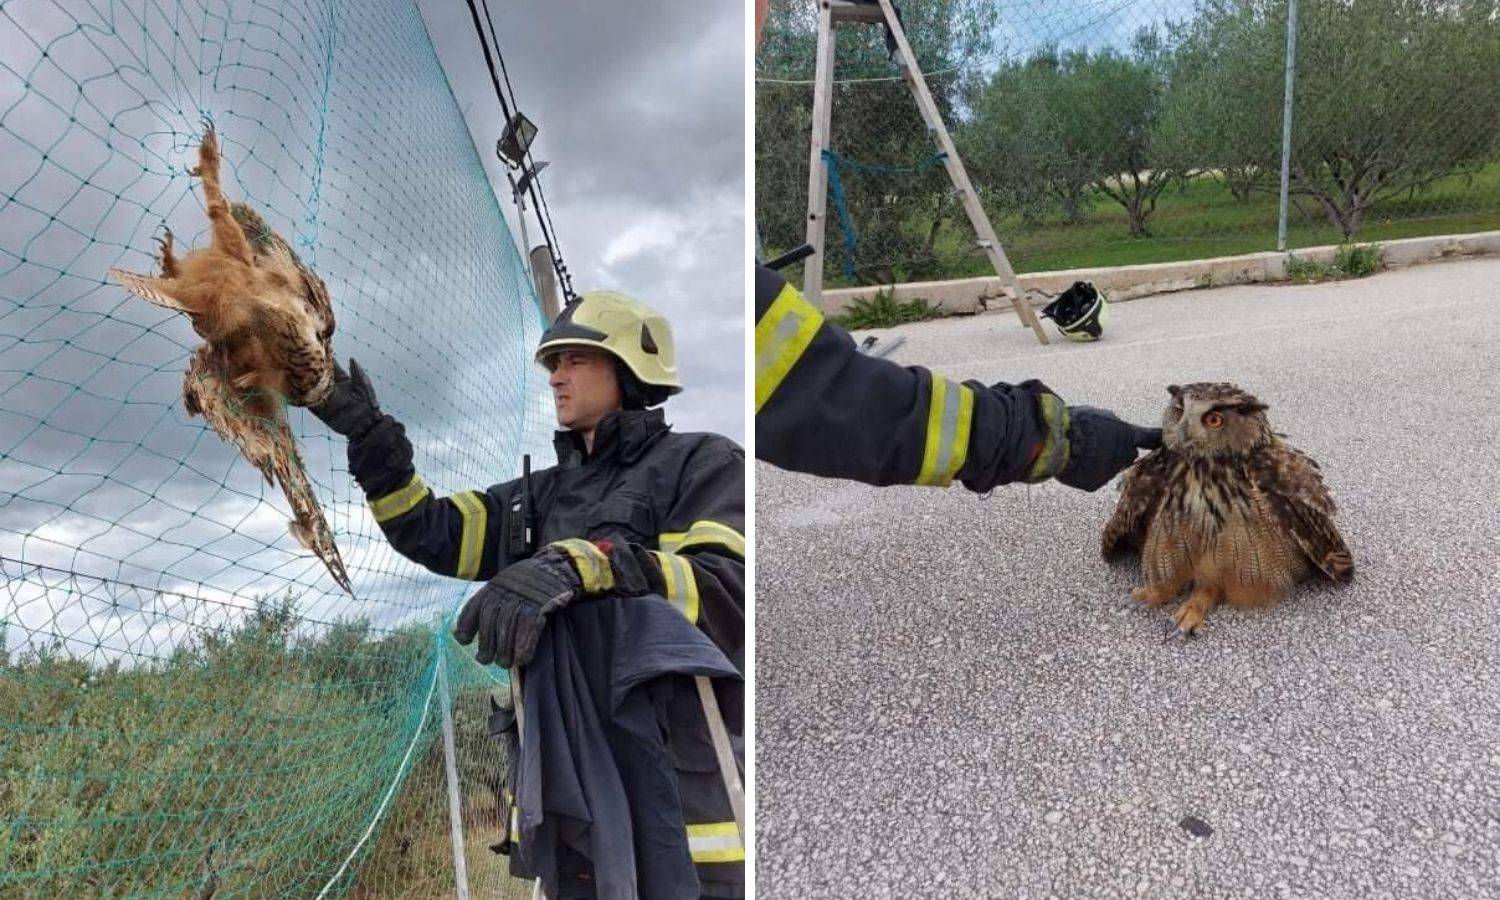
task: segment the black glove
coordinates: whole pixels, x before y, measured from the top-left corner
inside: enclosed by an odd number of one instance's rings
[[[1135,462],[1139,449],[1155,449],[1162,445],[1162,429],[1138,427],[1123,421],[1110,411],[1093,407],[1069,407],[1068,446],[1068,460],[1062,471],[1054,475],[1060,483],[1082,490],[1092,492],[1105,485],[1116,475]]]
[[[382,417],[373,387],[361,366],[351,358],[348,373],[334,360],[334,383],[327,397],[319,404],[307,408],[337,434],[353,438],[361,436],[370,430]]]
[[[548,615],[584,594],[584,584],[571,555],[554,544],[504,569],[470,598],[456,619],[454,635],[460,644],[467,644],[479,637],[476,659],[483,665],[495,661],[503,667],[524,666],[530,662]]]

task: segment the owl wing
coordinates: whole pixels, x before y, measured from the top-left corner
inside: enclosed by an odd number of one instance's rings
[[[331,338],[335,322],[330,298],[325,284],[299,257],[288,242],[269,226],[254,208],[242,203],[234,203],[232,207],[233,214],[245,232],[259,264],[288,271],[295,270],[302,279],[306,304],[317,322],[319,337],[324,340]]]
[[[274,459],[275,473],[295,516],[289,523],[289,530],[302,545],[320,558],[336,582],[348,593],[353,594],[352,586],[332,533],[307,475],[294,438],[284,417],[278,421],[278,451]]]
[[[257,467],[269,483],[274,477],[272,439],[263,426],[260,417],[252,413],[242,395],[231,383],[229,374],[210,344],[199,345],[192,357],[184,378],[183,390],[185,410],[191,415],[204,417],[210,426],[222,439],[238,448],[249,462]]]
[[[143,275],[112,267],[108,274],[132,293],[152,303],[177,312],[190,313],[195,311],[171,294],[171,285],[168,279]]]
[[[282,237],[268,225],[258,211],[248,204],[236,201],[230,204],[231,214],[244,233],[255,257],[262,257],[273,246],[278,244],[291,250]]]
[[[244,393],[235,388],[211,345],[203,345],[193,354],[184,381],[184,406],[191,415],[203,415],[215,432],[242,452],[270,483],[279,484],[294,513],[288,528],[303,546],[317,554],[338,584],[352,595],[352,587],[329,526],[310,483],[304,465],[279,401],[262,393]]]
[[[1168,485],[1168,457],[1166,449],[1157,449],[1138,460],[1124,475],[1121,486],[1121,496],[1101,538],[1101,552],[1105,559],[1112,559],[1140,548],[1144,542],[1148,527],[1166,493]]]
[[[1287,531],[1310,562],[1330,580],[1337,581],[1351,577],[1353,569],[1352,556],[1334,521],[1337,506],[1322,479],[1318,464],[1305,454],[1278,440],[1272,450],[1257,457],[1250,465],[1251,478],[1267,499],[1277,520]]]

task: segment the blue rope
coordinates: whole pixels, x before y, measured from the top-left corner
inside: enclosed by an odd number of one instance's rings
[[[834,151],[824,149],[821,154],[828,171],[829,189],[833,199],[842,234],[844,246],[843,272],[845,277],[852,280],[854,276],[854,260],[859,241],[858,235],[849,212],[843,189],[840,167],[842,160]]]
[[[844,244],[843,275],[852,281],[856,275],[854,263],[860,240],[848,208],[842,181],[842,168],[847,167],[854,172],[883,175],[920,173],[943,162],[947,157],[945,152],[935,152],[925,160],[915,165],[901,166],[862,163],[848,159],[829,149],[823,149],[820,154],[827,168],[829,189],[839,222]]]

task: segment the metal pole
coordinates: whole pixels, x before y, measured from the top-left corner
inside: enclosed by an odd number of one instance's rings
[[[1287,45],[1285,64],[1285,85],[1283,117],[1282,153],[1280,179],[1277,252],[1284,252],[1287,247],[1287,228],[1289,197],[1289,176],[1291,153],[1293,99],[1296,52],[1298,0],[1288,0]]]
[[[541,303],[544,314],[549,323],[556,319],[561,309],[551,251],[549,245],[543,244],[537,246],[530,251],[530,256],[534,285]]]
[[[526,207],[524,194],[519,190],[516,180],[507,170],[507,178],[512,190],[512,198],[518,209],[518,220],[522,238],[521,245],[523,249],[523,263],[529,268],[527,273],[530,277],[533,273],[530,270],[531,261],[525,251],[530,248],[526,217]]]
[[[456,758],[450,694],[447,675],[446,652],[439,636],[437,651],[438,680],[444,750],[444,759],[448,791],[451,839],[454,858],[455,878],[458,900],[469,900],[469,894],[459,785],[456,767]]]
[[[695,682],[715,750],[723,780],[734,817],[742,846],[746,843],[745,822],[745,800],[743,786],[733,752],[732,745],[722,713],[709,678],[705,676],[695,676]]]
[[[512,699],[516,720],[518,741],[517,742],[517,751],[521,753],[526,733],[524,703],[520,667],[518,666],[509,670],[509,678],[512,689]],[[532,895],[533,900],[547,900],[543,889],[541,878],[534,879]],[[516,767],[519,771],[519,760]],[[504,826],[509,828],[509,822]]]

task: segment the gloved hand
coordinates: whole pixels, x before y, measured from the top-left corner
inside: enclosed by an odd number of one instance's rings
[[[614,586],[607,556],[584,540],[574,540],[550,545],[529,558],[515,563],[500,572],[470,598],[456,620],[454,634],[459,643],[466,645],[478,637],[477,659],[482,665],[495,661],[503,667],[524,666],[530,662],[548,615],[587,594],[597,593]],[[580,566],[588,566],[587,581],[580,573]]]
[[[333,431],[347,437],[360,437],[377,423],[382,416],[372,384],[357,361],[351,359],[347,373],[335,359],[333,387],[323,402],[307,408]]]
[[[1105,485],[1117,474],[1135,462],[1139,449],[1155,449],[1163,445],[1161,428],[1147,428],[1135,426],[1121,420],[1113,412],[1093,407],[1068,407],[1068,456],[1066,465],[1055,476],[1060,483],[1082,490],[1092,492]]]

